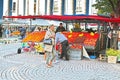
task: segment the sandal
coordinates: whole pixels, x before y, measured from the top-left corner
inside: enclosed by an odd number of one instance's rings
[[[52,65],[48,64],[47,65],[48,68],[53,67]]]

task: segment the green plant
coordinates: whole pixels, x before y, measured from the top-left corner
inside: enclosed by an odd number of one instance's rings
[[[120,51],[119,50],[111,49],[112,48],[106,50],[106,55],[109,56],[119,56],[120,55]]]

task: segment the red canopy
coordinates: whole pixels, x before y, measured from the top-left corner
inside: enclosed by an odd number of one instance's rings
[[[63,21],[61,20],[77,20],[88,19],[99,20],[108,21],[110,19],[105,17],[92,15],[90,16],[60,16],[56,15],[52,15],[50,16],[46,16],[42,18],[46,19],[44,18],[48,19],[57,20]],[[38,16],[38,18],[41,18],[41,16]]]
[[[110,22],[113,22],[120,23],[120,18],[114,18],[110,19]]]
[[[4,18],[15,18],[28,19],[35,19],[33,18],[37,19],[35,18],[39,19],[43,19],[52,20],[65,21],[79,20],[85,20],[83,19],[88,20],[97,20],[107,22],[120,22],[120,18],[109,18],[101,16],[94,15],[82,16],[77,15],[79,16],[65,15],[29,15],[27,16],[4,16]]]

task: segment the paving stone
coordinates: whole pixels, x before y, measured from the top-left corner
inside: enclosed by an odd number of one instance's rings
[[[100,61],[96,59],[90,60],[85,59],[81,60],[73,60],[67,61],[61,60],[60,59],[58,63],[53,63],[53,67],[49,68],[46,67],[45,62],[43,56],[44,55],[40,55],[31,53],[13,54],[10,54],[11,52],[10,53],[0,54],[0,80],[120,80],[120,63],[114,64],[110,64],[104,61]],[[4,49],[11,49],[12,52],[12,48],[14,48],[17,47],[15,46],[20,44],[14,44],[14,45],[7,45],[9,46],[8,48],[7,46],[3,49],[5,53],[7,50]],[[11,48],[10,47],[11,46],[13,47]]]

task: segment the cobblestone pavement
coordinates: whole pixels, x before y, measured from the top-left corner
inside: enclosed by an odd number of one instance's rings
[[[0,44],[0,56],[8,55],[12,54],[16,54],[17,53],[17,49],[21,47],[21,43],[14,43],[10,44]]]
[[[90,60],[86,59],[80,60],[75,60],[65,61],[61,60],[57,63],[54,63],[52,68],[47,68],[45,64],[45,62],[43,58],[43,55],[41,55],[30,53],[22,53],[22,54],[4,55],[0,55],[0,80],[120,80],[120,63],[114,64],[109,64],[106,62],[95,60]]]

